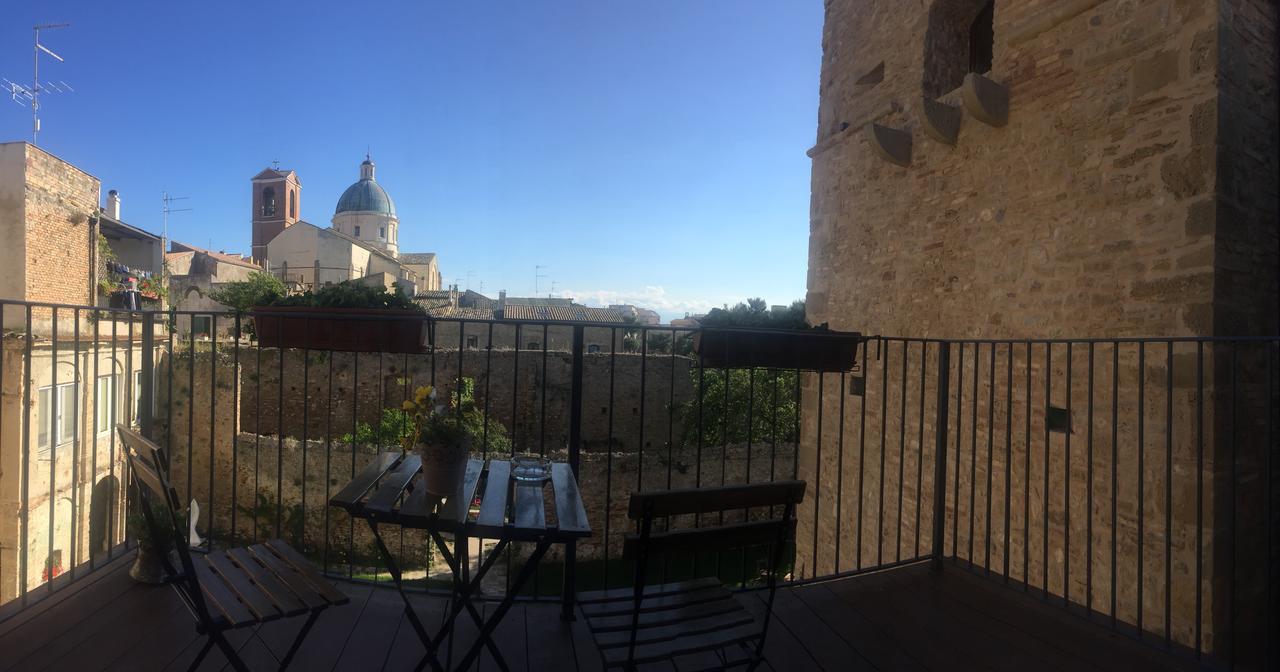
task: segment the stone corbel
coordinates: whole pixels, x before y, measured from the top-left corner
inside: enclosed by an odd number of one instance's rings
[[[968,73],[965,78],[962,88],[962,99],[965,110],[977,120],[994,127],[1002,127],[1008,123],[1009,95],[1008,87],[977,73]]]
[[[869,143],[877,155],[886,161],[905,167],[910,166],[912,155],[912,137],[909,132],[880,125],[873,122],[867,125],[865,132]]]
[[[950,145],[956,144],[960,127],[962,114],[958,107],[926,98],[923,99],[921,119],[923,128],[928,136],[939,142]]]

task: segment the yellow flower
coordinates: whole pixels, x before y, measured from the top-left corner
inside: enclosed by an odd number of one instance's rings
[[[407,411],[413,411],[417,405],[412,401],[407,400],[402,403],[402,410]]]
[[[415,392],[415,399],[416,403],[421,404],[425,403],[427,399],[431,396],[433,389],[431,386],[420,386]]]

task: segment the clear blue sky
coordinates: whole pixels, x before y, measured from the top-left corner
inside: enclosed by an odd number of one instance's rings
[[[806,268],[810,163],[804,153],[815,137],[822,12],[821,0],[608,0],[212,3],[79,1],[5,2],[0,10],[0,76],[27,83],[31,75],[31,26],[38,22],[71,22],[70,28],[45,33],[42,42],[66,58],[65,64],[42,57],[42,79],[68,81],[76,92],[45,97],[41,146],[95,175],[122,194],[124,220],[155,232],[161,230],[161,191],[188,197],[193,211],[170,216],[171,238],[230,251],[249,250],[250,178],[274,159],[301,176],[303,218],[326,227],[340,192],[355,179],[367,145],[401,218],[401,250],[438,252],[446,281],[520,295],[533,293],[535,263],[547,266],[539,289],[595,303],[615,297],[660,309],[667,318],[756,295],[776,304],[803,297]],[[30,139],[30,110],[0,99],[0,141]]]

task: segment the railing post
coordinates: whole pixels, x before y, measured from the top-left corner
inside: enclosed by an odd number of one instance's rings
[[[932,553],[931,568],[936,571],[943,569],[943,551],[945,531],[946,449],[948,442],[947,425],[949,397],[950,342],[942,341],[939,349],[937,374],[938,378],[935,423],[935,464],[933,500],[934,508]]]
[[[154,336],[155,314],[152,310],[142,313],[142,319],[141,388],[138,402],[140,406],[139,419],[143,436],[154,441],[153,432],[154,381],[155,362],[154,355],[155,341]]]
[[[574,324],[573,331],[571,386],[569,430],[568,461],[576,479],[580,470],[582,407],[584,368],[584,326]],[[576,589],[576,541],[569,541],[565,546],[564,584],[562,598],[562,621],[574,621]]]

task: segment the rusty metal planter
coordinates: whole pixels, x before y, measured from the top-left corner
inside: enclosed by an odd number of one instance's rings
[[[851,370],[855,366],[858,344],[864,339],[859,332],[842,332],[819,329],[809,330],[742,328],[704,328],[694,334],[694,347],[705,367],[722,368],[760,367],[834,372]]]
[[[250,312],[255,322],[255,330],[261,346],[357,352],[422,353],[429,344],[428,318],[420,312],[408,310],[290,306],[254,307]]]

